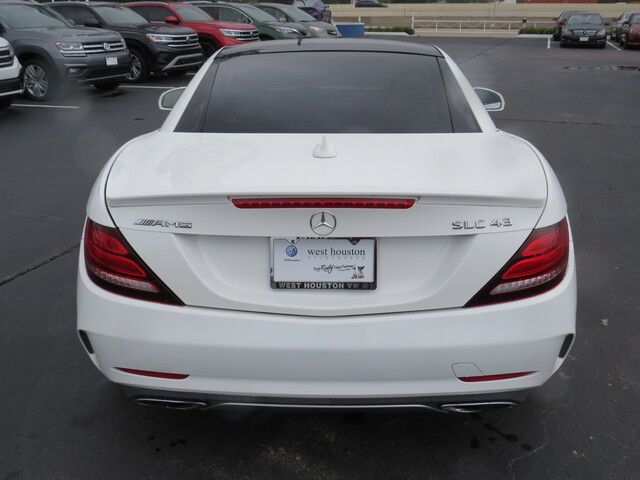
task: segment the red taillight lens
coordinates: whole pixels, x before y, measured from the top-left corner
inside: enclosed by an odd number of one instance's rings
[[[544,292],[556,286],[563,278],[568,264],[569,252],[569,232],[566,218],[559,223],[546,227],[533,230],[521,248],[492,280],[466,304],[467,307],[484,305],[522,298]]]
[[[338,197],[261,197],[259,198],[233,198],[231,201],[235,207],[245,209],[265,209],[288,208],[340,208],[385,209],[407,209],[414,205],[416,199],[410,198],[363,198],[354,197],[350,198]]]
[[[85,262],[88,276],[99,286],[113,292],[135,298],[177,305],[183,305],[179,298],[149,269],[128,244],[118,229],[104,226],[87,219],[85,230],[84,243]]]

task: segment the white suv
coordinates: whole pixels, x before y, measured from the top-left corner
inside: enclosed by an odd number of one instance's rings
[[[21,66],[10,44],[4,39],[0,37],[0,110],[4,110],[10,106],[14,97],[23,91],[19,78]]]

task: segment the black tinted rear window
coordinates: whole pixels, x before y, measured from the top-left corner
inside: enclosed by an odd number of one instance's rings
[[[203,131],[233,133],[444,133],[453,131],[442,79],[436,58],[421,55],[369,52],[333,52],[307,51],[303,52],[253,54],[227,58],[219,62],[210,101],[204,117]]]

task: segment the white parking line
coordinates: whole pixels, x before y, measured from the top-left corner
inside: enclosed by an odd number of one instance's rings
[[[61,105],[31,104],[24,104],[14,103],[10,106],[14,107],[18,107],[39,108],[48,108],[69,109],[77,109],[81,108],[79,106]]]
[[[607,44],[610,45],[610,46],[618,51],[620,51],[622,50],[610,42],[608,41],[607,40]]]
[[[120,88],[144,89],[161,89],[168,90],[174,88],[178,88],[174,86],[166,86],[144,85],[120,85]]]

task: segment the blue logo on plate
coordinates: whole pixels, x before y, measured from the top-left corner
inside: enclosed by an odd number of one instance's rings
[[[293,245],[288,245],[286,249],[286,252],[287,256],[291,257],[295,257],[297,255],[298,251],[297,247]]]

